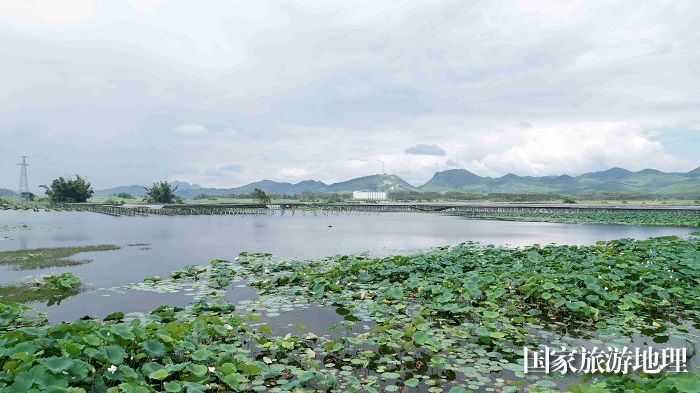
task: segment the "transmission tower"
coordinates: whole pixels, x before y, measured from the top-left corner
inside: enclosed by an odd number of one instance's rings
[[[29,192],[28,186],[27,169],[28,164],[26,163],[27,156],[21,156],[22,161],[17,165],[21,166],[21,172],[19,184],[19,194],[21,195],[25,192]]]

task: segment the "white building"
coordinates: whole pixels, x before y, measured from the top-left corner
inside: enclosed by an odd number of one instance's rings
[[[363,191],[353,191],[353,199],[364,200],[386,200],[387,198],[387,193],[385,192]]]

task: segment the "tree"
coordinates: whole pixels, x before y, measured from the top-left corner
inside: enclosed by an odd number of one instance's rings
[[[269,204],[271,201],[271,199],[265,192],[258,188],[255,188],[252,194],[253,200],[258,203],[261,204]]]
[[[53,180],[50,187],[43,185],[39,186],[46,190],[45,193],[48,196],[51,203],[77,203],[86,202],[93,194],[93,190],[90,183],[86,181],[86,179],[76,175],[75,179],[70,178],[66,179],[62,177]]]
[[[160,182],[154,183],[152,187],[146,188],[146,196],[144,200],[150,203],[182,203],[182,199],[174,194],[176,190],[177,190],[178,186],[173,187],[171,184],[166,181],[162,181]]]
[[[336,193],[330,193],[325,196],[326,200],[326,203],[339,203],[343,202],[343,198],[340,194]]]
[[[133,196],[131,194],[122,192],[122,193],[115,194],[117,198],[126,199],[133,199]]]
[[[31,192],[22,192],[20,195],[22,199],[23,199],[27,201],[34,201],[35,199],[35,194],[34,194]]]

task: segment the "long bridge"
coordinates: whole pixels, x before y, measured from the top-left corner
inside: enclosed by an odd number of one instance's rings
[[[521,203],[473,203],[469,204],[441,203],[404,204],[372,203],[312,204],[304,203],[262,204],[175,204],[153,205],[122,205],[80,203],[55,205],[52,209],[64,211],[87,211],[115,216],[184,215],[255,215],[308,213],[338,214],[358,212],[374,213],[391,212],[421,212],[474,214],[497,213],[553,213],[566,212],[575,213],[580,212],[645,211],[684,214],[700,214],[700,206],[686,205],[601,204],[543,204]]]

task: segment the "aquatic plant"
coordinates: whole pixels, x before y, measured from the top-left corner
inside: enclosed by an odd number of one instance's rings
[[[30,228],[28,224],[8,224],[4,225],[0,225],[0,232],[8,231],[29,230],[29,227]]]
[[[64,299],[82,292],[85,288],[80,279],[72,273],[67,272],[59,275],[54,275],[44,276],[40,279],[36,279],[30,282],[11,283],[0,285],[0,300],[10,301],[20,303],[24,303],[36,301],[47,301],[49,305],[59,303]]]
[[[57,275],[52,275],[43,277],[44,286],[48,289],[59,291],[69,291],[74,290],[82,285],[81,280],[76,276],[72,273],[67,272]]]
[[[0,300],[0,334],[20,328],[38,327],[43,326],[47,323],[46,315],[43,313],[33,313],[29,307],[5,300]]]
[[[340,256],[319,260],[286,260],[266,254],[243,253],[233,261],[216,260],[207,265],[190,266],[170,278],[137,286],[145,290],[198,288],[216,299],[199,298],[187,307],[162,306],[140,319],[126,320],[124,314],[115,313],[100,321],[89,319],[37,328],[35,323],[0,334],[0,390],[10,392],[48,388],[117,392],[186,391],[368,391],[396,391],[463,392],[487,388],[497,391],[562,391],[572,382],[553,375],[523,375],[522,346],[536,348],[543,344],[571,346],[574,340],[629,345],[631,337],[646,336],[660,344],[674,337],[697,343],[697,331],[690,325],[700,323],[700,239],[668,237],[639,241],[624,239],[587,246],[536,246],[516,248],[486,246],[470,243],[406,255],[375,257],[363,255]],[[700,377],[692,372],[686,375],[597,376],[585,385],[571,385],[570,391],[587,392],[649,391],[696,392]],[[301,308],[337,310],[338,321],[330,332],[308,332],[298,322],[289,333],[276,334],[275,320]],[[234,305],[220,299],[223,290],[220,280],[245,280],[259,289],[260,298]],[[11,307],[12,316],[21,311]]]
[[[120,249],[121,247],[117,245],[107,244],[95,245],[68,247],[48,248],[28,249],[9,251],[0,251],[0,265],[8,265],[17,270],[23,270],[65,266],[73,266],[92,262],[88,259],[74,260],[69,258],[79,253],[98,251],[107,251]]]
[[[546,222],[586,224],[590,223],[611,224],[636,225],[672,226],[687,227],[700,227],[700,212],[694,211],[681,212],[667,211],[641,211],[577,211],[565,212],[507,212],[475,213],[463,214],[466,216],[483,219],[518,221]]]

